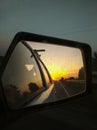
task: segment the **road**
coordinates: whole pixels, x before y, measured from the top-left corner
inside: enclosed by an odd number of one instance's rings
[[[63,82],[57,81],[59,82],[55,82],[55,87],[54,85],[55,89],[56,100],[69,97],[70,95],[66,88],[66,86],[61,83]]]
[[[81,81],[80,83],[78,80],[74,81],[76,80],[72,81],[71,80],[69,81],[62,80],[64,81],[59,80],[61,81],[54,81],[54,84],[49,87],[48,89],[43,92],[37,97],[29,104],[28,105],[28,106],[32,106],[33,105],[45,103],[52,102],[66,98],[73,96],[76,94],[78,94],[78,93],[83,91],[85,88],[85,86],[83,82]]]
[[[56,100],[60,99],[59,100],[63,98],[67,98],[79,93],[81,93],[85,88],[85,86],[83,82],[81,83],[78,81],[56,81],[55,84]]]

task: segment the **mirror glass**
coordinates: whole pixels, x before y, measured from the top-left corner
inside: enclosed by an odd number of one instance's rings
[[[4,90],[6,98],[8,104],[11,109],[17,109],[30,106],[53,102],[64,99],[69,98],[73,96],[78,95],[86,91],[86,80],[84,64],[81,50],[77,48],[70,47],[51,44],[46,43],[46,40],[42,43],[33,42],[27,41],[20,41],[17,45],[12,53],[10,58],[4,71],[2,78],[2,83]]]

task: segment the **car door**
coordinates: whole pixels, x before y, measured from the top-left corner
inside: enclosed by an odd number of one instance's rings
[[[36,59],[33,52],[32,54],[29,49],[23,44],[18,44],[11,56],[8,63],[3,75],[2,79],[7,100],[9,103],[8,105],[12,107],[20,107],[21,105],[28,104],[28,102],[32,100],[43,91],[46,89],[44,83],[42,71],[40,70],[39,65],[37,61],[37,57]],[[9,76],[9,80],[8,78]]]
[[[37,58],[37,60],[41,69],[44,79],[46,90],[40,94],[40,95],[36,97],[34,101],[33,101],[29,104],[30,106],[33,105],[44,103],[51,102],[55,101],[56,97],[55,99],[55,94],[56,92],[54,87],[54,83],[51,76],[50,75],[50,74],[46,66],[45,67],[45,63],[43,63],[43,62],[36,51],[34,51],[35,54]]]

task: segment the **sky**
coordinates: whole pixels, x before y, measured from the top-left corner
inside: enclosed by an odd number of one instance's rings
[[[63,46],[48,44],[43,43],[31,42],[26,41],[27,44],[31,46],[30,47],[36,50],[40,50],[42,49],[46,50],[42,52],[38,52],[42,61],[48,70],[53,80],[58,80],[63,79],[61,78],[67,79],[71,77],[75,78],[79,78],[79,71],[84,65],[82,56],[81,51],[80,49],[71,47]],[[28,84],[32,82],[37,83],[37,85],[41,87],[42,85],[42,81],[41,76],[39,72],[38,66],[36,64],[34,57],[31,52],[28,48],[24,46],[22,42],[19,42],[13,52],[6,68],[4,72],[2,80],[7,82],[4,82],[5,85],[3,86],[6,86],[6,84],[12,84],[19,87],[25,91],[27,88],[28,90]],[[40,64],[43,71],[45,75],[48,75],[45,73],[47,73],[42,65],[43,64]],[[45,76],[47,80],[48,79],[47,76]],[[8,79],[7,81],[8,77],[10,77],[9,80]],[[13,76],[13,77],[11,76],[12,74]],[[26,82],[23,82],[24,81]]]
[[[45,43],[30,42],[26,41],[26,43],[30,45],[30,47],[36,50],[42,50],[42,49],[46,51],[40,52],[37,53],[39,54],[41,59],[46,66],[53,80],[58,80],[62,78],[62,77],[66,79],[66,78],[75,77],[73,78],[78,78],[79,70],[84,66],[81,50],[77,48],[69,47],[65,46],[61,46],[52,44],[47,44],[44,42]]]
[[[78,41],[85,42],[91,45],[93,51],[97,51],[97,0],[48,0],[0,0],[0,55],[4,55],[13,38],[17,32],[23,31],[46,35],[67,39]]]

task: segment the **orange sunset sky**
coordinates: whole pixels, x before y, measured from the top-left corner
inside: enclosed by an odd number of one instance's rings
[[[79,69],[83,66],[83,61],[81,51],[79,49],[65,46],[61,46],[48,44],[43,43],[27,42],[33,49],[37,49],[37,50],[41,49],[45,49],[45,52],[39,52],[40,56],[41,55],[40,57],[46,66],[49,72],[50,73],[53,80],[60,79],[62,77],[66,78],[70,77],[74,77],[76,78],[78,77],[78,73]]]

